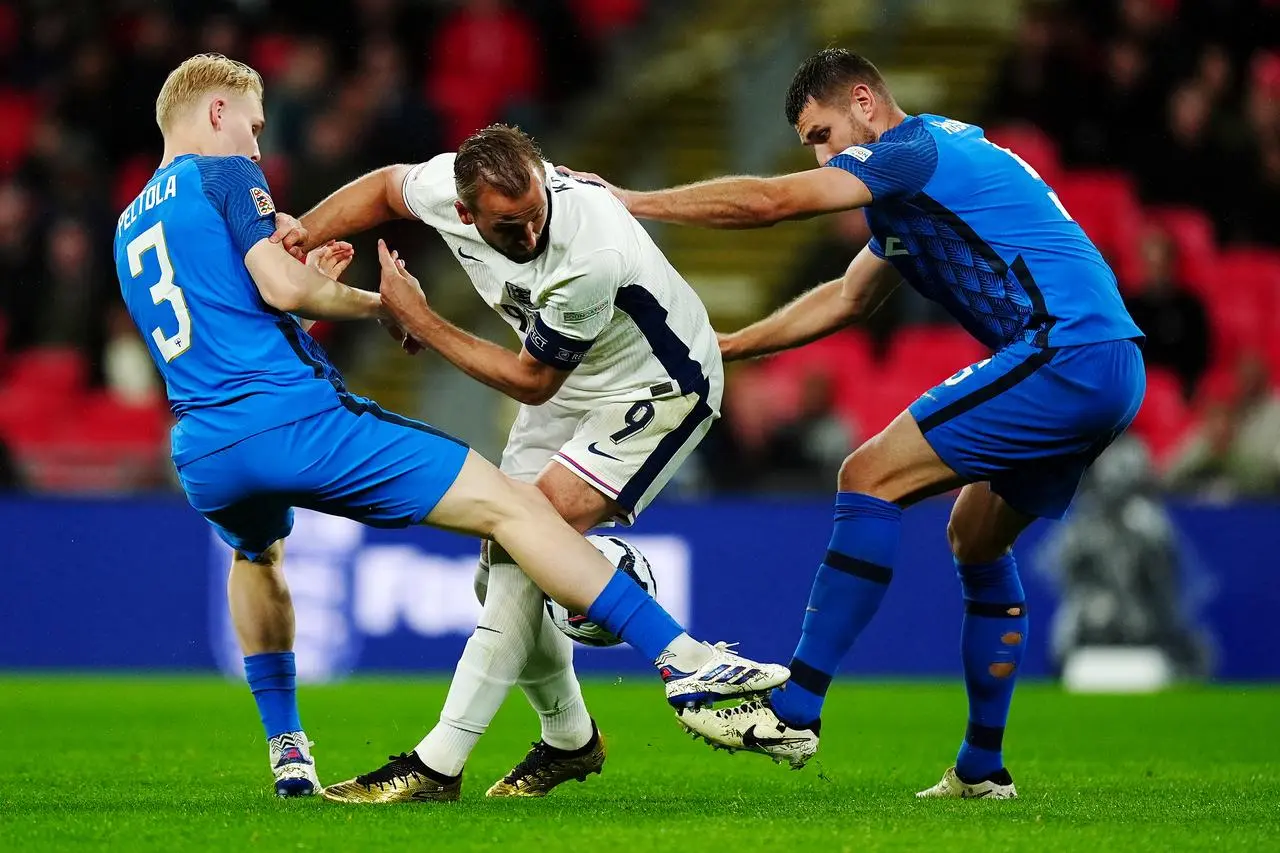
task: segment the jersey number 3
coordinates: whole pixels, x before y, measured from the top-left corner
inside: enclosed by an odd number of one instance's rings
[[[167,338],[159,327],[152,330],[151,336],[166,362],[170,362],[186,351],[191,345],[191,319],[182,290],[174,282],[174,270],[170,259],[162,223],[158,222],[131,241],[127,246],[127,252],[131,275],[136,278],[143,273],[142,257],[149,251],[155,250],[160,272],[160,280],[149,288],[154,305],[168,302],[177,318],[177,332]]]

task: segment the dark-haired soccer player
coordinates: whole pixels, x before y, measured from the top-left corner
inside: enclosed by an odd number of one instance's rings
[[[1051,189],[1019,156],[988,141],[979,127],[936,115],[909,116],[897,106],[881,74],[869,61],[846,50],[827,49],[810,58],[798,70],[787,93],[786,114],[804,144],[813,148],[821,168],[773,178],[730,177],[652,193],[613,189],[636,217],[724,228],[750,228],[842,210],[865,209],[873,240],[852,261],[843,279],[822,284],[771,316],[721,340],[725,359],[741,359],[802,345],[838,330],[876,307],[901,278],[944,307],[994,354],[942,381],[847,458],[839,474],[834,533],[814,583],[788,685],[763,700],[682,715],[686,726],[720,745],[757,751],[801,767],[816,751],[823,698],[840,661],[877,610],[892,576],[902,510],[923,498],[963,486],[947,527],[965,603],[961,645],[970,716],[955,766],[919,797],[1015,797],[1015,789],[1002,757],[1002,738],[1028,626],[1024,596],[1010,548],[1035,517],[1062,517],[1087,466],[1130,424],[1144,396],[1143,335],[1123,307],[1112,270]]]

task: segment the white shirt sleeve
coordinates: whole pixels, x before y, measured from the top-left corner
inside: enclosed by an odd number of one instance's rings
[[[447,202],[451,206],[456,197],[456,189],[453,176],[453,162],[456,155],[452,153],[439,154],[430,160],[413,166],[406,175],[402,184],[402,195],[407,208],[416,218],[426,222],[432,210],[443,202]]]
[[[526,349],[539,360],[559,369],[572,370],[582,361],[590,347],[612,320],[616,293],[624,284],[625,265],[621,253],[613,249],[600,249],[586,256],[576,272],[543,291],[534,324],[526,340]]]

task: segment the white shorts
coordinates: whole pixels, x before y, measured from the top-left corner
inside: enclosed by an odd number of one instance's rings
[[[619,504],[625,512],[616,519],[627,526],[652,501],[705,436],[718,414],[701,396],[692,394],[635,402],[610,403],[584,412],[549,402],[539,406],[521,405],[502,457],[501,471],[516,479],[532,483],[550,461],[558,463]]]

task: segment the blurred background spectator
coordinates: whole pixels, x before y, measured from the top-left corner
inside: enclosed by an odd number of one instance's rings
[[[166,482],[164,390],[120,304],[108,249],[116,217],[150,177],[161,154],[153,98],[172,66],[196,51],[220,51],[258,67],[267,81],[263,166],[279,208],[300,214],[347,180],[386,163],[424,160],[492,121],[515,121],[536,134],[550,158],[583,165],[635,186],[676,183],[730,171],[740,148],[765,170],[802,168],[813,163],[777,117],[777,105],[798,59],[825,43],[883,43],[889,32],[882,18],[853,15],[839,3],[743,5],[724,0],[199,0],[176,5],[144,0],[0,0],[0,432],[25,483],[38,490],[135,489]],[[1280,427],[1269,379],[1280,369],[1280,35],[1280,3],[1266,0],[1004,0],[983,5],[939,0],[902,6],[892,17],[893,49],[877,57],[906,108],[982,121],[990,139],[1017,152],[1043,176],[1112,264],[1129,308],[1147,334],[1148,396],[1133,429],[1171,486],[1197,493],[1267,495],[1280,488],[1274,458]],[[804,350],[733,368],[722,420],[677,485],[688,490],[829,490],[842,451],[881,428],[922,390],[987,355],[935,305],[903,286],[867,322]],[[705,300],[717,328],[734,329],[843,271],[868,238],[864,215],[855,212],[745,235],[653,226],[652,233]],[[357,390],[464,435],[483,453],[500,448],[510,407],[427,356],[411,361],[362,324],[320,324],[315,330]],[[427,229],[394,222],[378,231],[404,253],[441,311],[485,335],[505,335]],[[371,238],[363,235],[347,281],[376,287]]]
[[[1144,356],[1147,366],[1168,368],[1181,379],[1184,395],[1188,400],[1194,395],[1197,384],[1208,366],[1210,354],[1210,333],[1207,315],[1203,302],[1193,289],[1185,288],[1176,279],[1176,249],[1163,231],[1151,227],[1144,236],[1142,246],[1145,274],[1139,289],[1126,297],[1125,302],[1134,320],[1147,336],[1144,348]]]

